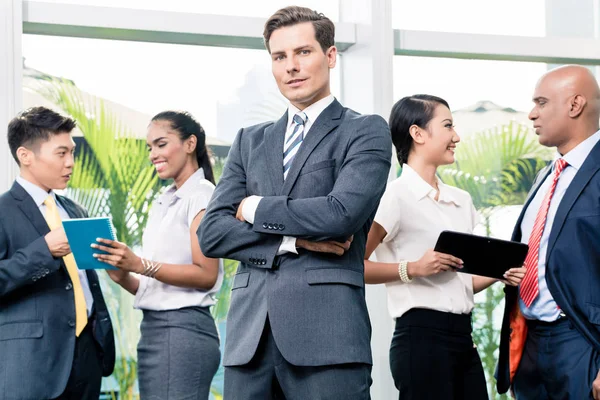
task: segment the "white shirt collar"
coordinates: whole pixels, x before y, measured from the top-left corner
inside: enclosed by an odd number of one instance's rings
[[[165,189],[159,197],[158,201],[160,205],[168,199],[170,199],[170,203],[174,203],[176,199],[179,199],[191,196],[197,187],[196,183],[206,178],[202,168],[200,168],[192,174],[184,183],[180,188],[176,187],[175,183],[172,184]]]
[[[581,167],[589,154],[594,147],[600,139],[600,130],[595,133],[579,144],[574,148],[563,156],[562,157],[566,162],[567,160],[568,165],[574,168],[578,171]],[[557,152],[557,159],[562,156]]]
[[[307,107],[303,110],[299,110],[298,108],[291,104],[289,105],[288,110],[288,128],[292,124],[294,115],[302,111],[307,115],[307,119],[311,124],[315,122],[318,117],[336,98],[331,94],[324,98],[314,103]]]
[[[405,163],[402,167],[402,178],[408,181],[408,188],[417,199],[420,200],[427,196],[434,200],[437,190],[428,183],[411,167]],[[445,184],[438,179],[439,196],[437,201],[449,203],[454,203],[455,205],[460,207],[460,203],[456,199]]]
[[[25,191],[31,196],[37,206],[40,207],[44,202],[49,195],[53,196],[56,202],[56,196],[54,191],[47,192],[43,189],[27,180],[19,175],[16,179],[17,183],[22,186]]]

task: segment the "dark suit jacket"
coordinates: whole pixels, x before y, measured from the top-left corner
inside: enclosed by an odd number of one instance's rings
[[[387,124],[380,116],[362,116],[335,101],[322,112],[309,131],[295,158],[285,183],[283,177],[283,144],[287,121],[287,113],[275,123],[267,123],[240,130],[231,148],[226,166],[198,231],[202,250],[206,256],[241,260],[233,285],[231,306],[228,316],[224,366],[247,364],[255,353],[268,315],[273,335],[279,349],[287,361],[295,365],[314,366],[356,362],[371,363],[370,338],[371,328],[364,295],[364,255],[366,238],[381,196],[385,190],[391,157],[391,138]],[[354,240],[348,252],[342,256],[303,251],[275,256],[284,235],[315,240],[344,239],[354,235]],[[256,213],[254,225],[235,220],[236,210],[242,199],[251,195],[263,196]]]
[[[65,389],[72,365],[75,346],[75,307],[71,281],[63,261],[52,256],[43,237],[50,229],[32,198],[16,181],[9,191],[0,196],[0,399],[45,399],[58,397]],[[115,352],[113,331],[107,308],[102,295],[97,275],[94,271],[88,271],[87,275],[94,300],[95,320],[92,319],[94,336],[102,350],[103,373],[106,377],[112,373],[115,360]],[[56,196],[71,218],[87,217],[85,210],[66,197]]]
[[[549,289],[555,301],[573,323],[575,327],[597,351],[600,351],[600,156],[600,142],[592,150],[570,184],[558,207],[549,238],[546,260],[546,278]],[[497,373],[497,387],[500,394],[508,391],[521,356],[527,330],[523,318],[518,310],[518,287],[505,287],[506,299]],[[551,166],[541,171],[530,193],[513,232],[512,240],[520,241],[521,237],[520,227],[525,211],[538,189],[550,172]]]

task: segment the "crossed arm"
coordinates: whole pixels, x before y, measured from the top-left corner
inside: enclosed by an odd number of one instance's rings
[[[338,238],[350,238],[366,221],[376,206],[384,190],[391,159],[391,141],[387,124],[379,117],[371,117],[362,121],[362,126],[354,134],[348,145],[347,151],[332,191],[326,196],[296,199],[285,196],[268,196],[262,198],[257,208],[254,223],[250,224],[236,219],[239,206],[247,196],[245,167],[242,152],[243,129],[240,131],[230,151],[228,161],[199,230],[201,247],[210,257],[226,257],[252,264],[250,259],[266,260],[261,267],[270,268],[284,235],[299,238],[297,245],[302,245],[304,240],[312,242],[332,241]],[[267,220],[275,221],[286,226],[285,232],[269,230],[262,226]]]

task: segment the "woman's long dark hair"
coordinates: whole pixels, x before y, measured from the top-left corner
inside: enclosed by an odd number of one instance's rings
[[[406,163],[413,143],[413,139],[409,130],[412,125],[416,125],[425,130],[435,114],[435,109],[440,104],[450,108],[448,104],[444,99],[434,96],[422,94],[404,97],[394,104],[390,115],[389,122],[392,137],[392,141],[397,151],[397,157],[400,164]]]
[[[203,170],[206,179],[215,184],[214,176],[207,146],[206,145],[206,137],[205,132],[200,124],[190,113],[183,111],[164,111],[154,116],[151,121],[166,121],[170,123],[172,129],[176,131],[182,141],[186,140],[193,135],[197,137],[197,143],[195,151],[198,164]]]

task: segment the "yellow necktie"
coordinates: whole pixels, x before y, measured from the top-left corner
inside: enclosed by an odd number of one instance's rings
[[[77,337],[82,332],[87,323],[87,311],[85,298],[78,273],[78,269],[72,253],[67,254],[63,259],[72,282],[75,302],[76,318],[75,332]],[[46,205],[46,220],[51,230],[52,230],[62,227],[62,222],[54,197],[50,194],[43,203]]]

